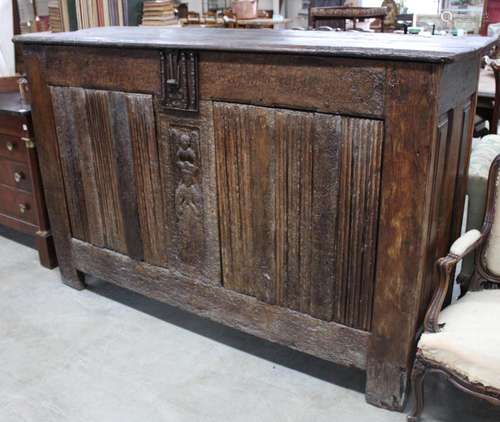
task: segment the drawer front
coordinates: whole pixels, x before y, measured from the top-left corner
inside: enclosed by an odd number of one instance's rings
[[[0,185],[0,212],[19,219],[25,221],[36,224],[35,202],[31,194],[5,185]]]
[[[27,165],[25,164],[3,158],[0,157],[0,184],[6,185],[27,191],[32,191],[32,185],[29,170]]]
[[[11,136],[22,137],[28,135],[28,122],[26,118],[21,116],[0,115],[0,134],[11,135]]]
[[[20,162],[26,162],[27,159],[26,148],[24,141],[18,137],[9,136],[9,135],[0,134],[0,157],[3,157]]]

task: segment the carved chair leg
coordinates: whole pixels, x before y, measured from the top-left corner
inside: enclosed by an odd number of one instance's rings
[[[407,422],[416,422],[419,418],[422,412],[424,405],[424,379],[426,371],[424,366],[417,357],[413,370],[411,383],[412,385],[413,397],[412,408],[410,413],[407,418]]]

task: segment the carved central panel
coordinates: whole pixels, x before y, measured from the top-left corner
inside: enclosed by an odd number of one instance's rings
[[[175,159],[176,174],[175,205],[176,222],[178,229],[178,237],[180,258],[186,263],[195,263],[197,259],[203,258],[204,250],[203,246],[204,240],[203,219],[203,197],[199,180],[201,169],[199,142],[199,133],[197,129],[172,125],[169,129],[169,141],[171,145],[172,155]]]

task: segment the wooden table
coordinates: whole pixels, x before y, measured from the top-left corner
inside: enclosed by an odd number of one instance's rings
[[[340,364],[364,369],[367,373],[366,398],[372,404],[400,410],[404,408],[417,333],[436,282],[435,259],[445,255],[461,227],[480,55],[494,40],[487,38],[412,37],[394,34],[335,32],[115,27],[56,34],[28,34],[15,39],[22,44],[32,89],[34,117],[44,180],[63,281],[78,290],[85,287],[84,274],[90,274],[252,334]]]
[[[253,19],[236,19],[236,27],[239,28],[270,28],[279,28],[284,27],[292,20],[287,18],[285,19],[278,20],[271,18],[257,18]]]
[[[340,23],[340,27],[346,31],[346,20],[348,19],[353,21],[353,28],[356,28],[357,19],[379,18],[381,21],[381,32],[384,32],[384,19],[387,14],[387,9],[384,7],[358,7],[336,6],[332,6],[330,7],[311,7],[309,10],[309,23],[312,28],[317,28],[323,26],[328,26],[339,27],[338,25],[332,25],[332,23]]]

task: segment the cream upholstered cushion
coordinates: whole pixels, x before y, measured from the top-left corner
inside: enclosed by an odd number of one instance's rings
[[[454,254],[458,256],[462,256],[481,236],[481,231],[474,229],[467,232],[454,242],[450,248],[450,253]]]
[[[423,333],[418,345],[421,354],[426,358],[430,359],[459,374],[471,382],[475,382],[500,389],[500,331],[499,327],[500,315],[500,290],[485,290],[477,292],[470,292],[453,304],[443,310],[439,317],[439,323],[445,324],[439,333]]]
[[[500,277],[500,170],[496,176],[495,184],[496,194],[496,203],[492,229],[489,236],[485,256],[485,263],[488,271]]]
[[[467,225],[466,230],[481,229],[484,215],[486,196],[486,191],[490,166],[497,155],[500,154],[500,135],[486,135],[485,137],[474,140],[469,164],[467,194],[469,198],[467,212]],[[474,256],[471,254],[465,257],[462,266],[462,274],[467,278],[472,275],[474,267]]]

